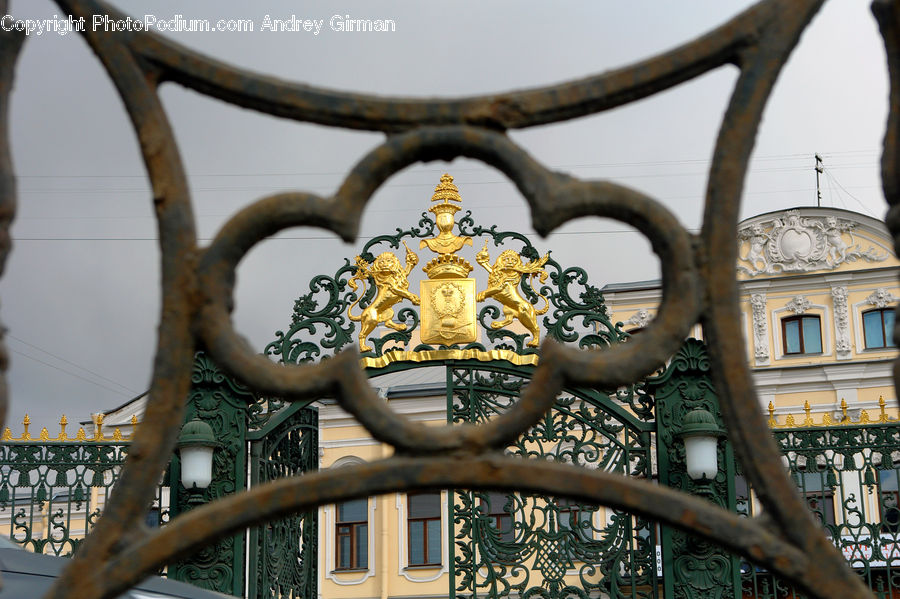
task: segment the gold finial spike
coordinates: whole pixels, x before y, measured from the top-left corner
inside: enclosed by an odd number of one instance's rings
[[[879,398],[880,415],[878,422],[887,422],[888,418],[886,414],[886,402],[882,394]]]
[[[773,429],[777,427],[777,422],[774,415],[775,409],[773,401],[770,401],[768,405],[768,414],[769,412],[768,424],[769,428],[773,428]]]
[[[8,441],[12,440],[12,433],[10,428],[6,426],[3,432],[2,439],[4,441]]]
[[[805,420],[801,426],[806,427],[810,427],[815,426],[811,414],[811,407],[807,399],[804,404]]]
[[[63,414],[59,422],[60,428],[60,432],[57,438],[60,441],[64,441],[68,440],[66,431],[66,427],[68,423],[67,417]]]
[[[136,414],[134,414],[131,418],[130,422],[132,426],[136,427],[138,424],[138,418]]]
[[[80,441],[84,441],[87,440],[86,433],[83,427],[79,427],[79,428],[76,435],[76,440]]]
[[[436,186],[435,191],[431,199],[433,202],[443,200],[443,204],[448,204],[450,200],[457,202],[461,202],[461,199],[458,188],[453,182],[453,177],[446,172],[440,179],[440,183]]]
[[[102,426],[104,420],[104,416],[101,412],[95,416],[95,431],[94,440],[98,441],[103,440]]]
[[[28,414],[26,413],[23,420],[23,425],[24,431],[22,436],[22,440],[30,440],[29,427],[31,420]]]
[[[120,430],[117,426],[114,430],[113,436],[113,440],[116,441],[120,441],[124,440],[124,438]]]
[[[848,413],[848,405],[844,397],[843,399],[842,397],[840,405],[842,414],[841,419],[841,423],[850,424]]]
[[[50,439],[49,432],[47,428],[46,427],[42,427],[42,428],[39,435],[39,440],[44,441],[49,441]]]

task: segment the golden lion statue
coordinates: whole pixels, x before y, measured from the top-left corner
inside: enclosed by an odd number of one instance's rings
[[[545,306],[539,310],[519,294],[517,289],[520,284],[522,275],[528,275],[529,279],[536,274],[540,274],[540,283],[546,282],[547,274],[543,267],[549,258],[549,254],[526,265],[522,261],[518,253],[512,250],[502,251],[492,267],[486,241],[483,248],[476,255],[476,261],[489,272],[487,289],[477,295],[476,300],[480,302],[492,297],[503,305],[504,320],[492,322],[491,329],[499,329],[512,323],[513,319],[517,319],[532,334],[532,339],[526,344],[530,347],[538,347],[540,340],[540,332],[536,317],[547,312],[549,304],[544,297]]]
[[[378,324],[383,323],[394,330],[401,331],[406,330],[406,325],[392,321],[394,314],[393,306],[403,299],[408,299],[415,305],[419,305],[420,301],[417,295],[408,291],[409,284],[408,275],[418,262],[418,257],[406,246],[405,268],[401,266],[398,258],[392,252],[384,252],[379,255],[371,266],[359,256],[356,258],[357,270],[348,282],[351,289],[357,290],[357,280],[364,282],[371,277],[378,291],[375,298],[369,306],[364,309],[359,316],[354,316],[351,311],[359,302],[365,294],[363,289],[356,301],[348,307],[348,316],[350,320],[360,322],[359,347],[361,352],[371,351],[373,348],[365,343],[366,339],[374,330]]]

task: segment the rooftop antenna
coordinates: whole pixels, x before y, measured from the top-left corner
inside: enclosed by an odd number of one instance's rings
[[[817,153],[814,154],[815,160],[816,183],[817,201],[817,207],[821,207],[821,201],[822,197],[820,185],[820,174],[824,172],[824,165],[822,157]]]

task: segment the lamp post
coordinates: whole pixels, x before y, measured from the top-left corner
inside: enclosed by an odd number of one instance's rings
[[[706,482],[713,480],[718,472],[718,439],[724,435],[724,431],[719,428],[712,413],[703,408],[695,408],[685,415],[680,436],[683,440],[685,448],[687,474],[692,480]]]
[[[181,465],[181,483],[190,494],[189,503],[203,503],[202,493],[212,481],[213,462],[213,452],[218,444],[211,426],[202,420],[194,419],[183,425],[176,446],[179,453]]]

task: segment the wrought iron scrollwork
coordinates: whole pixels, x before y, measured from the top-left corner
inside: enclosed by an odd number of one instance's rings
[[[631,66],[545,88],[448,100],[387,98],[325,90],[256,75],[198,54],[154,33],[86,30],[82,34],[109,73],[131,118],[153,189],[161,251],[162,309],[153,380],[144,424],[134,441],[119,483],[125,491],[113,495],[100,520],[50,594],[54,599],[112,597],[165,563],[256,524],[319,505],[365,495],[421,488],[488,488],[538,494],[564,488],[569,499],[615,507],[682,529],[748,557],[817,597],[865,597],[868,591],[817,526],[788,476],[777,470],[780,454],[766,427],[745,361],[734,269],[737,261],[735,235],[743,184],[761,115],[776,78],[822,0],[765,0],[696,40]],[[314,365],[278,364],[252,350],[234,328],[230,316],[236,265],[255,243],[287,227],[311,225],[328,229],[348,241],[356,237],[367,200],[390,176],[414,162],[470,156],[497,168],[513,181],[529,205],[537,231],[544,235],[571,219],[586,216],[612,217],[645,234],[661,259],[663,299],[654,322],[633,340],[595,352],[545,341],[532,381],[517,404],[492,421],[473,427],[426,428],[392,414],[367,383],[354,353],[344,352]],[[564,386],[614,389],[652,374],[674,353],[699,321],[710,345],[710,374],[721,399],[721,414],[737,455],[774,526],[763,526],[698,499],[640,480],[555,462],[499,457],[496,453],[540,420]],[[397,456],[344,471],[339,485],[328,471],[272,483],[191,510],[155,532],[135,533],[170,457],[184,414],[194,352],[199,343],[221,367],[260,394],[295,401],[331,394],[378,438],[395,446]],[[298,121],[387,133],[383,143],[358,161],[332,198],[294,191],[261,199],[229,220],[206,248],[199,247],[184,168],[157,87],[166,80],[240,106]],[[691,235],[662,204],[634,190],[606,181],[582,181],[546,168],[517,145],[505,132],[597,113],[661,92],[723,65],[735,65],[739,72],[713,152],[700,235]],[[900,91],[897,3],[879,0],[874,4],[886,45],[891,79],[891,108],[882,163],[884,191],[892,208],[887,220],[897,242],[900,228],[900,181],[897,170]],[[0,154],[0,263],[6,255],[8,225],[14,206],[14,188],[4,119],[4,149]],[[13,68],[22,35],[1,32],[0,114],[7,115]],[[63,12],[90,20],[95,13],[125,18],[111,6],[90,0],[56,0]],[[288,343],[280,351],[300,363],[313,349]],[[559,337],[570,334],[561,316]],[[332,332],[335,346],[344,342],[339,331]]]
[[[363,290],[352,289],[349,283],[358,268],[348,258],[333,276],[317,275],[309,282],[309,291],[295,300],[290,329],[275,332],[275,339],[266,346],[265,353],[287,364],[303,364],[334,355],[352,343],[357,326],[347,317],[348,309],[357,302],[363,309],[375,299],[376,287],[370,284]],[[564,268],[550,256],[544,265],[550,280],[536,287],[524,276],[517,289],[529,302],[538,303],[540,297],[552,309],[541,320],[541,328],[555,340],[582,348],[608,347],[627,338],[621,327],[611,323],[600,289],[589,283],[586,271],[579,267]],[[464,344],[435,345],[423,343],[416,344],[411,351],[429,351],[439,349],[487,350],[506,349],[521,355],[538,355],[538,349],[526,345],[528,334],[515,332],[507,328],[493,329],[490,324],[501,316],[497,306],[488,303],[479,310],[478,319],[487,337],[488,346],[478,341]],[[538,260],[540,253],[526,236],[516,232],[498,230],[497,226],[486,227],[476,224],[471,211],[466,211],[459,221],[460,234],[505,249],[512,249],[525,260]],[[422,213],[418,225],[405,229],[397,228],[395,234],[375,236],[364,245],[359,255],[361,260],[371,264],[381,252],[401,249],[406,240],[418,242],[434,236],[436,224],[427,213]],[[397,347],[407,347],[420,325],[419,314],[409,306],[397,310],[396,319],[406,327],[368,340],[374,348],[362,355],[376,358]]]
[[[602,514],[590,502],[572,502],[544,494],[516,493],[501,496],[474,491],[455,491],[451,517],[456,532],[452,582],[456,597],[543,597],[547,599],[586,598],[599,594],[614,597],[656,597],[655,533],[651,523],[621,511],[611,510]],[[506,447],[503,453],[521,458],[571,465],[635,477],[650,478],[651,429],[623,410],[617,416],[610,408],[610,398],[596,393],[566,393],[557,398],[551,409],[534,425]],[[460,365],[451,368],[450,419],[455,423],[489,421],[510,408],[526,381],[519,375]],[[496,514],[501,512],[490,501],[503,502],[501,520]]]

